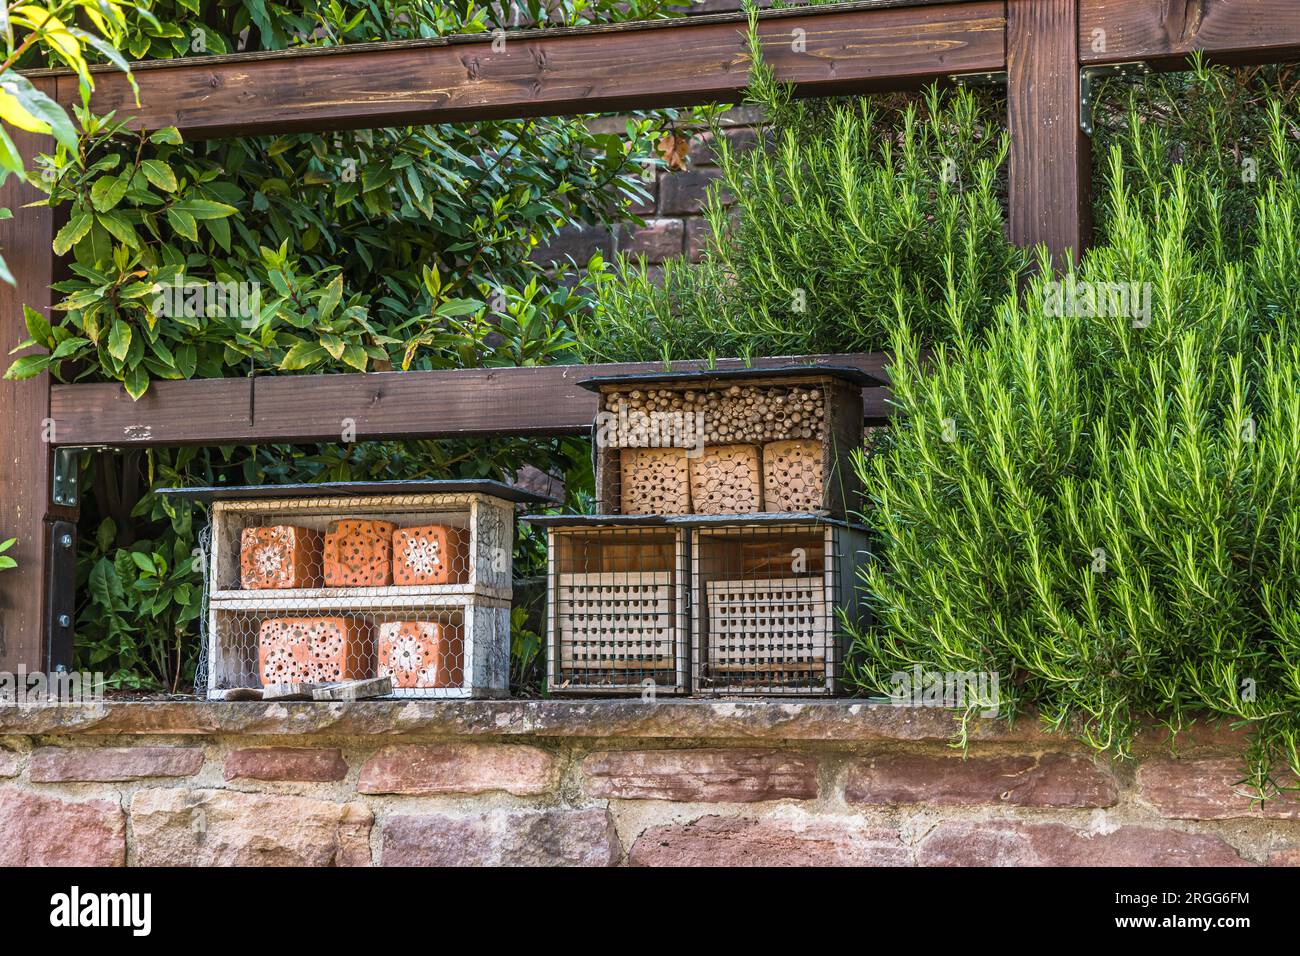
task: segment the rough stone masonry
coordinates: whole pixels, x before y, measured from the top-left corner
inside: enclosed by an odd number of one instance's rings
[[[1180,737],[1172,751],[1161,732],[1142,737],[1135,761],[1112,765],[1067,738],[1043,734],[1032,721],[978,723],[966,756],[948,746],[954,718],[942,712],[852,702],[566,701],[382,701],[328,704],[116,703],[94,708],[0,709],[0,865],[681,865],[1300,865],[1300,800],[1254,803],[1236,787],[1243,767],[1241,735],[1217,727],[1198,727]]]

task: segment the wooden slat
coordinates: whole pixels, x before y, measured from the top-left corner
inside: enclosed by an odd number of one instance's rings
[[[1143,60],[1158,68],[1177,68],[1183,65],[1188,54],[1198,49],[1206,52],[1212,60],[1231,63],[1269,62],[1300,55],[1300,3],[1295,0],[1081,0],[1079,23],[1081,59],[1087,65]]]
[[[596,409],[596,396],[576,384],[590,376],[662,370],[662,363],[622,364],[302,376],[273,376],[256,379],[251,404],[248,379],[155,382],[142,400],[133,403],[119,384],[56,385],[51,392],[51,411],[59,444],[77,446],[211,445],[341,440],[346,419],[352,419],[357,439],[582,434],[590,429]],[[885,356],[878,354],[754,360],[757,368],[805,362],[852,366],[883,376]],[[873,388],[864,392],[864,416],[873,420],[887,418],[886,389]],[[675,363],[679,370],[701,369],[703,362]],[[735,367],[742,363],[724,359],[717,367]]]
[[[75,510],[53,508],[50,502],[52,450],[47,429],[50,384],[47,374],[20,382],[0,381],[0,540],[16,536],[17,540],[7,554],[17,560],[17,568],[0,571],[0,671],[14,672],[20,664],[31,671],[47,670],[48,637],[45,617],[49,523],[59,517],[75,518]],[[11,175],[0,189],[0,206],[14,211],[13,219],[0,221],[0,246],[18,285],[0,284],[0,336],[5,352],[27,337],[22,308],[24,303],[50,317],[54,260],[51,246],[55,224],[50,206],[21,207],[42,197],[42,193]],[[8,131],[29,166],[36,153],[53,151],[51,139],[8,127]]]
[[[142,106],[137,107],[126,78],[112,71],[99,73],[91,107],[101,113],[113,110],[145,129],[175,124],[190,138],[388,126],[464,120],[654,108],[735,99],[748,82],[743,15],[724,14],[677,20],[609,25],[569,30],[511,31],[495,49],[492,35],[145,63],[136,70]],[[768,11],[760,27],[766,56],[781,78],[798,84],[803,93],[821,95],[879,87],[906,88],[947,74],[1002,70],[1004,59],[1004,0],[883,0],[815,9]],[[77,80],[61,74],[57,94],[64,103],[78,102]]]
[[[1080,130],[1077,14],[1079,0],[1008,0],[1007,44],[1008,60],[1008,118],[1011,141],[1009,164],[1009,227],[1011,240],[1020,247],[1046,244],[1059,268],[1070,258],[1078,259],[1090,236],[1090,206],[1091,144]]]

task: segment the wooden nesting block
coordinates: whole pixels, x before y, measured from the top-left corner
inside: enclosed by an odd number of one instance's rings
[[[398,585],[432,585],[464,582],[468,575],[468,533],[457,528],[438,525],[396,529],[393,535],[393,582]]]
[[[686,448],[625,448],[620,451],[620,506],[622,514],[683,515],[691,512],[688,459]]]
[[[326,587],[380,587],[392,584],[393,571],[392,558],[393,536],[398,527],[390,521],[354,520],[331,521],[324,538],[324,582]]]
[[[764,483],[764,510],[768,512],[813,512],[825,509],[824,478],[824,445],[817,440],[802,439],[771,442],[763,446],[762,468]]]
[[[762,490],[760,482],[760,459],[758,447],[753,445],[724,445],[705,448],[700,456],[689,460],[690,492],[694,512],[698,514],[738,514],[758,512],[762,509]]]
[[[264,620],[259,629],[259,675],[263,685],[295,683],[319,683],[359,679],[370,676],[371,655],[367,643],[367,629],[360,623],[344,617],[312,617],[308,618],[276,618]]]
[[[323,540],[320,532],[288,525],[246,527],[241,532],[240,555],[241,586],[245,589],[282,589],[318,586],[322,578],[322,562]]]
[[[464,681],[464,658],[463,641],[458,628],[439,622],[408,621],[383,623],[379,627],[378,650],[378,676],[390,677],[395,688],[442,688],[462,686]]]

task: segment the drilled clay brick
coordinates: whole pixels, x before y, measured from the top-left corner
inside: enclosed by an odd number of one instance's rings
[[[620,450],[620,508],[622,514],[648,514],[681,515],[690,513],[690,499],[687,452],[685,448],[626,448]]]
[[[424,526],[398,529],[393,536],[393,583],[400,585],[432,585],[462,582],[466,576],[468,562],[466,533],[459,529],[440,525]]]
[[[699,456],[689,459],[690,491],[693,510],[698,514],[736,514],[759,512],[762,508],[762,490],[759,478],[760,474],[759,449],[752,445],[725,445],[706,447]]]
[[[821,442],[809,439],[769,442],[763,448],[764,510],[768,512],[811,512],[821,510],[824,505],[823,446]]]
[[[244,589],[279,589],[308,587],[319,585],[322,575],[322,560],[323,540],[319,531],[285,525],[248,527],[242,530],[240,559],[241,585]]]
[[[322,617],[318,618],[276,618],[263,621],[259,630],[259,674],[263,685],[302,682],[326,682],[357,679],[369,677],[372,670],[365,625],[344,617]]]
[[[464,681],[463,639],[458,628],[441,622],[397,621],[379,625],[377,677],[390,676],[395,688],[428,688],[461,687]]]
[[[392,522],[352,519],[330,522],[324,538],[324,582],[326,587],[380,587],[392,584],[392,551],[393,535],[397,528]]]

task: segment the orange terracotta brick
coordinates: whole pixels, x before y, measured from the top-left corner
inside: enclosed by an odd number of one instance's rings
[[[392,543],[396,525],[389,521],[354,520],[331,521],[324,538],[324,582],[326,587],[381,587],[392,584]]]
[[[393,580],[396,585],[428,585],[462,583],[468,578],[468,532],[461,529],[438,525],[397,529],[393,536]]]
[[[372,662],[367,646],[367,628],[361,622],[341,617],[316,617],[312,618],[278,618],[264,620],[259,629],[259,675],[263,685],[299,682],[329,682],[366,678],[371,674]]]
[[[319,586],[322,576],[322,560],[323,540],[320,532],[288,525],[246,527],[242,530],[240,554],[241,586],[245,589],[281,589]]]
[[[395,688],[437,688],[462,686],[464,678],[464,662],[463,641],[459,628],[439,622],[399,622],[382,623],[379,627],[377,677],[391,676]]]

